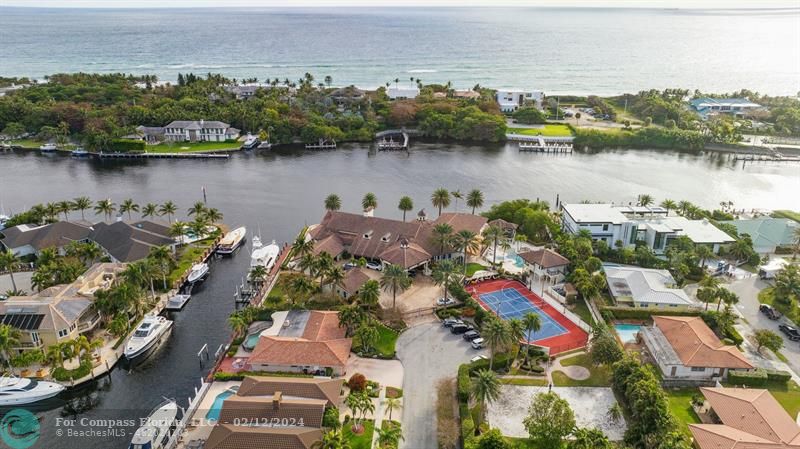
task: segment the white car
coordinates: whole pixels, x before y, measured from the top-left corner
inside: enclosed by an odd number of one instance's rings
[[[365,267],[373,270],[382,271],[383,267],[382,264],[375,262],[367,262]]]
[[[482,338],[479,338],[472,340],[471,344],[474,349],[479,349],[483,348],[484,339]]]
[[[487,359],[489,358],[484,355],[477,355],[470,360],[472,363],[477,362],[483,360],[489,360]]]
[[[446,298],[443,297],[438,299],[437,300],[436,302],[437,306],[446,306],[455,304],[457,302],[452,298]]]

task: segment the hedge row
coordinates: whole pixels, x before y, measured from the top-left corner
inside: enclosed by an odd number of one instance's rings
[[[110,144],[108,149],[112,152],[144,152],[146,145],[144,141],[139,140],[119,139],[114,139]]]
[[[247,376],[259,376],[282,377],[290,377],[311,378],[315,376],[309,374],[289,372],[250,371],[243,371],[235,373],[222,371],[219,371],[214,374],[214,380],[219,381],[241,381]]]
[[[470,365],[466,364],[459,365],[457,380],[457,395],[460,402],[467,402],[469,398],[470,388]]]
[[[743,385],[751,387],[760,387],[765,386],[768,382],[779,383],[787,383],[791,378],[791,374],[785,371],[771,370],[757,368],[757,369],[750,371],[730,371],[728,374],[728,382],[735,385]]]
[[[625,319],[636,320],[649,320],[653,315],[670,316],[696,316],[701,315],[699,311],[659,309],[624,307],[606,306],[601,308],[604,317],[609,316],[606,314],[611,314],[612,319],[625,320]]]

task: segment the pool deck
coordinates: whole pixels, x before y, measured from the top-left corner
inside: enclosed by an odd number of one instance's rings
[[[223,382],[213,382],[193,415],[189,421],[186,429],[181,436],[181,442],[187,442],[195,440],[207,440],[214,426],[212,423],[206,420],[206,415],[211,408],[217,396],[233,386],[238,386],[242,383],[239,381],[227,381]]]
[[[586,346],[588,342],[588,333],[574,323],[537,295],[529,290],[521,282],[502,279],[476,283],[466,288],[484,309],[493,313],[495,312],[480,299],[480,294],[492,293],[509,288],[515,289],[542,311],[564,328],[567,332],[556,336],[532,341],[533,344],[550,348],[550,354],[554,355]]]

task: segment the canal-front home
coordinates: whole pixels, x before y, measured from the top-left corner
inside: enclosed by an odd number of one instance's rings
[[[496,93],[496,100],[502,112],[507,113],[512,113],[521,107],[527,105],[534,106],[540,109],[543,107],[544,96],[544,92],[540,91],[506,90],[498,90]]]
[[[110,288],[125,268],[125,264],[113,263],[99,263],[94,265],[71,284],[54,286],[29,296],[13,296],[0,303],[0,323],[11,326],[19,330],[21,335],[17,344],[9,349],[20,353],[26,350],[37,349],[44,349],[59,342],[72,340],[85,333],[91,332],[102,319],[93,306],[95,292]]]
[[[164,128],[164,138],[166,141],[183,142],[221,142],[238,139],[241,131],[232,127],[228,124],[220,121],[210,121],[200,120],[198,121],[174,121],[168,124]]]

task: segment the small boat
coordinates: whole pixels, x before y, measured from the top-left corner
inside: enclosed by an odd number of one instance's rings
[[[161,316],[151,315],[147,315],[140,323],[127,342],[124,351],[124,355],[129,362],[146,358],[158,345],[161,340],[172,328],[173,322]]]
[[[251,269],[257,266],[264,266],[268,273],[275,264],[280,253],[280,248],[273,239],[271,245],[264,246],[261,241],[260,237],[253,237],[253,249],[251,255],[250,269]]]
[[[193,265],[192,269],[187,278],[187,282],[191,284],[201,281],[205,279],[209,272],[209,266],[205,263],[199,263],[194,265]]]
[[[42,381],[26,378],[4,376],[0,378],[0,406],[6,406],[28,404],[51,398],[65,390],[65,387],[57,383]]]
[[[6,215],[0,214],[0,230],[1,230],[5,229],[7,221],[11,218]]]
[[[39,149],[42,152],[55,152],[57,149],[56,145],[52,143],[47,143],[40,146]]]
[[[71,156],[76,157],[85,157],[89,156],[90,153],[86,150],[81,147],[79,147],[72,151],[71,152]]]
[[[137,429],[132,438],[129,449],[162,449],[166,448],[168,443],[177,423],[178,406],[174,400],[167,399],[153,410],[148,417],[143,425]]]
[[[192,296],[189,294],[176,294],[168,299],[165,309],[169,311],[178,311],[182,309]]]
[[[258,137],[252,135],[248,133],[247,137],[241,148],[245,150],[251,150],[258,147],[261,142]]]
[[[272,145],[270,142],[266,141],[260,143],[257,148],[260,149],[268,150],[271,149]]]
[[[228,233],[221,239],[217,246],[216,253],[223,255],[231,255],[243,242],[246,235],[246,227],[240,227]]]

